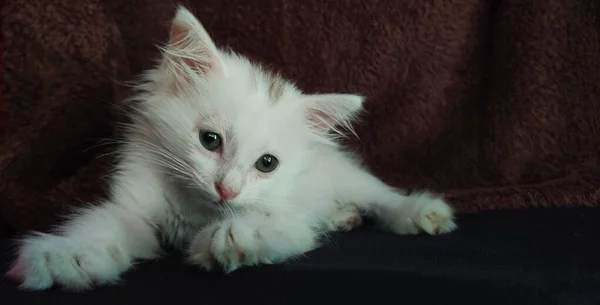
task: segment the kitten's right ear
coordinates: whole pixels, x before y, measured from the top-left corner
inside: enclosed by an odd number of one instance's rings
[[[203,75],[211,71],[219,70],[223,68],[219,53],[213,41],[208,33],[195,16],[183,6],[179,6],[171,25],[168,45],[163,50],[165,59],[171,66],[176,65],[172,69],[174,73],[183,73],[187,70],[183,65],[197,73]]]
[[[359,114],[363,108],[364,97],[356,94],[314,94],[307,97],[302,101],[308,112],[308,121],[310,125],[315,131],[323,133],[333,132],[341,135],[343,132],[336,127],[340,126],[353,133],[352,122]]]

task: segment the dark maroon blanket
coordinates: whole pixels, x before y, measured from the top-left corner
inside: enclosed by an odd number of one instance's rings
[[[587,0],[504,1],[372,0],[322,1],[261,0],[211,1],[186,1],[220,45],[227,45],[280,71],[308,92],[355,92],[367,96],[367,112],[357,129],[360,139],[349,142],[384,181],[407,189],[426,188],[445,193],[460,212],[527,207],[600,205],[600,2]],[[158,51],[153,45],[164,41],[176,1],[132,0],[41,1],[8,0],[2,9],[3,87],[0,99],[3,111],[0,135],[0,225],[13,230],[44,229],[61,213],[103,194],[104,176],[112,158],[100,156],[115,149],[101,141],[112,136],[114,123],[119,117],[118,106],[128,91],[120,84],[154,63]]]

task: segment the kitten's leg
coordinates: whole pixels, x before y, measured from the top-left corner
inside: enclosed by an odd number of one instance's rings
[[[38,233],[23,240],[19,249],[17,261],[6,275],[21,282],[21,288],[33,290],[42,290],[58,284],[69,290],[81,290],[90,288],[94,285],[100,285],[117,281],[121,273],[130,267],[135,259],[153,258],[157,255],[159,244],[155,236],[155,230],[147,221],[134,212],[130,211],[123,207],[110,203],[106,203],[100,206],[87,209],[78,214],[70,221],[60,227],[56,235]]]
[[[364,169],[350,162],[343,165],[341,178],[335,181],[338,199],[342,202],[352,203],[359,207],[367,214],[374,217],[383,227],[398,234],[417,234],[423,231],[429,234],[434,235],[450,232],[456,229],[452,207],[444,201],[442,197],[426,192],[421,192],[407,196],[387,185]]]
[[[210,270],[218,264],[229,273],[242,266],[249,266],[261,263],[269,264],[276,263],[301,255],[317,247],[317,232],[308,218],[297,215],[289,215],[261,214],[257,212],[252,212],[247,214],[218,222],[208,226],[199,232],[193,240],[189,249],[189,261]]]

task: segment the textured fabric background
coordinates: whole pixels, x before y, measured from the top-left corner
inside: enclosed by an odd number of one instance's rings
[[[587,0],[505,1],[461,0],[355,0],[335,1],[249,0],[213,1],[186,1],[221,46],[226,45],[285,74],[308,92],[356,92],[368,97],[366,117],[356,128],[361,139],[350,142],[376,174],[390,184],[410,189],[426,188],[445,193],[460,212],[537,206],[569,206],[600,205],[600,2]],[[116,106],[127,92],[120,84],[154,63],[158,52],[154,45],[163,42],[177,1],[139,0],[7,0],[1,12],[4,55],[2,100],[6,111],[0,133],[0,215],[5,226],[14,230],[44,229],[61,213],[103,194],[103,179],[111,157],[98,157],[114,148],[99,143],[113,134],[113,123],[120,118]]]

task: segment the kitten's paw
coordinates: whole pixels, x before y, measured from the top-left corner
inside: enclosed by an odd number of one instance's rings
[[[269,263],[263,257],[260,234],[258,230],[240,219],[234,219],[214,224],[202,230],[194,239],[190,248],[190,253],[189,260],[193,263],[201,266],[208,270],[212,269],[218,264],[227,272],[231,272],[243,266],[248,266],[255,265],[262,262]]]
[[[81,247],[74,241],[63,237],[45,234],[40,234],[24,241],[16,261],[6,275],[10,278],[20,283],[20,288],[28,290],[44,290],[51,287],[55,284],[61,285],[64,289],[77,291],[89,289],[95,286],[117,281],[121,272],[125,270],[129,264],[130,259],[117,246],[101,247]]]
[[[196,234],[196,235],[192,241],[188,250],[188,255],[187,259],[189,263],[200,266],[209,271],[213,270],[217,266],[217,262],[211,251],[212,243],[214,235],[221,225],[220,223],[216,223],[206,227]]]
[[[437,235],[447,233],[454,231],[457,227],[454,221],[454,213],[452,207],[441,198],[429,193],[419,193],[408,196],[405,201],[398,209],[398,214],[394,216],[394,220],[390,225],[392,230],[399,234],[417,234],[421,232],[425,232],[431,235]]]
[[[335,231],[349,231],[361,225],[363,221],[362,216],[358,208],[352,205],[340,205],[331,217],[330,230]]]
[[[430,195],[417,195],[423,197],[421,202],[419,214],[414,216],[419,219],[417,223],[420,229],[431,235],[436,235],[448,233],[454,231],[457,227],[454,221],[453,209],[442,199],[434,197]]]

